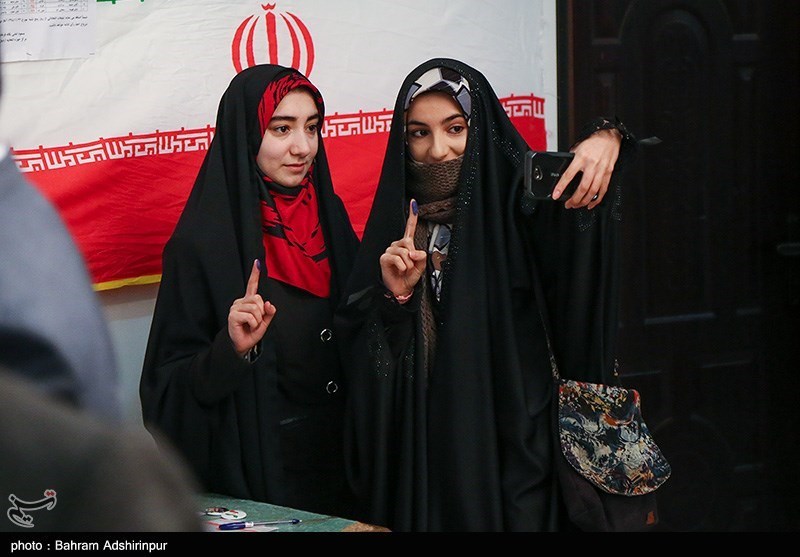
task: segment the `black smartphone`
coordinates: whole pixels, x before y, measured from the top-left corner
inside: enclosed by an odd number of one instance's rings
[[[527,151],[525,158],[525,190],[536,200],[543,200],[552,199],[552,191],[566,169],[574,158],[574,154],[569,152],[559,152]],[[558,199],[566,201],[574,192],[579,182],[577,175]]]

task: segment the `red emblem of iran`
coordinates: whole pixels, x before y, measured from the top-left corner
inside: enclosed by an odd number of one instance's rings
[[[237,73],[243,69],[261,63],[279,64],[297,69],[309,77],[314,63],[314,47],[311,35],[306,25],[294,13],[275,11],[276,4],[261,5],[262,12],[247,17],[237,28],[232,43],[232,61]]]

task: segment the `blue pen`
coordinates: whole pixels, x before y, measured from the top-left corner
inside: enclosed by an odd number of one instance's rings
[[[264,521],[242,521],[220,524],[217,529],[224,530],[235,530],[259,526],[279,525],[288,524],[298,524],[303,521],[300,519],[295,518],[291,519],[276,520]]]

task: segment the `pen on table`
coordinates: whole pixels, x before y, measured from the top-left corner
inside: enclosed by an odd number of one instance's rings
[[[303,521],[300,519],[294,518],[292,519],[260,521],[242,521],[220,524],[217,529],[224,530],[234,530],[248,528],[256,526],[282,525],[287,524],[298,524]]]

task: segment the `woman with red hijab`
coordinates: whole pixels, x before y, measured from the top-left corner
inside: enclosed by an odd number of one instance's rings
[[[342,456],[343,403],[345,392],[332,324],[333,312],[344,287],[358,243],[342,203],[333,190],[320,132],[324,115],[323,99],[315,86],[296,70],[273,65],[259,65],[245,70],[233,78],[219,105],[215,135],[175,230],[163,253],[163,271],[139,390],[146,427],[164,432],[192,465],[207,491],[343,517],[350,513]]]

